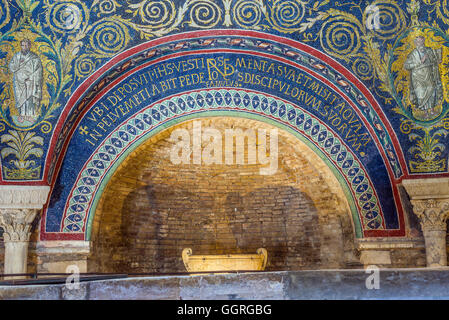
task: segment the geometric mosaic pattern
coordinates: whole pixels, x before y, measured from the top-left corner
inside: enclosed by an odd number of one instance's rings
[[[129,119],[116,129],[98,148],[94,154],[87,162],[81,171],[66,203],[61,231],[65,233],[86,233],[86,223],[91,217],[96,209],[91,206],[96,196],[100,196],[97,192],[110,168],[119,159],[121,154],[139,139],[150,132],[157,126],[171,119],[194,113],[217,110],[224,111],[234,110],[258,114],[280,122],[292,128],[318,147],[341,174],[345,181],[340,181],[348,186],[353,198],[347,200],[354,204],[357,212],[352,213],[359,217],[362,230],[381,230],[385,229],[382,210],[372,183],[363,166],[351,150],[344,145],[337,135],[321,121],[316,119],[309,113],[281,100],[270,97],[264,94],[235,89],[213,89],[199,91],[172,97],[143,110]]]
[[[391,166],[394,177],[399,178],[402,174],[402,170],[395,149],[388,132],[378,114],[371,104],[366,101],[362,92],[350,81],[324,61],[318,60],[310,54],[304,51],[272,41],[249,39],[227,35],[225,36],[204,37],[200,39],[190,39],[187,43],[184,39],[177,42],[174,41],[167,44],[152,47],[132,58],[121,61],[121,64],[108,71],[114,75],[113,78],[128,71],[143,62],[147,62],[161,57],[167,55],[188,50],[193,50],[204,49],[204,43],[207,43],[215,49],[222,48],[224,53],[229,48],[237,49],[240,51],[247,50],[251,52],[257,51],[262,52],[293,61],[294,63],[302,65],[332,82],[337,87],[347,96],[351,99],[354,109],[359,109],[375,133],[386,155],[386,160]],[[92,90],[87,92],[93,96],[99,93]],[[57,143],[57,149],[61,148],[62,140]],[[110,82],[97,80],[104,85]],[[78,118],[72,116],[73,121]],[[151,55],[151,59],[147,58]],[[54,163],[51,166],[53,169]]]

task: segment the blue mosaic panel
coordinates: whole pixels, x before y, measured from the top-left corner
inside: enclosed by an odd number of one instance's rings
[[[108,171],[123,151],[127,149],[139,139],[160,124],[191,111],[226,109],[251,112],[257,112],[261,115],[271,117],[285,123],[289,123],[300,133],[316,145],[332,162],[345,178],[344,182],[350,187],[354,203],[356,203],[363,223],[363,229],[383,229],[383,219],[378,199],[367,174],[360,162],[354,155],[330,129],[306,112],[288,103],[257,93],[240,90],[209,90],[191,93],[171,98],[146,109],[124,123],[105,140],[87,163],[79,176],[66,206],[62,232],[85,232],[86,218],[90,216],[94,210],[92,202],[101,183]]]

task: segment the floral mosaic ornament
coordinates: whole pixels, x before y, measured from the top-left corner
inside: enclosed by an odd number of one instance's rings
[[[55,111],[62,106],[58,101],[63,88],[70,80],[69,69],[62,67],[71,63],[61,49],[61,41],[46,34],[43,30],[41,24],[33,21],[30,14],[36,7],[37,2],[29,1],[24,8],[25,16],[14,22],[11,29],[0,37],[0,65],[4,71],[0,73],[1,86],[0,91],[0,132],[7,127],[19,130],[31,130],[39,126],[41,133],[46,134],[52,131],[52,124],[48,121],[56,116]],[[24,103],[33,105],[25,108]]]
[[[390,0],[378,0],[367,3],[300,0],[281,1],[277,0],[198,0],[176,1],[172,0],[150,1],[128,0],[124,1],[106,0],[82,1],[22,0],[12,1],[0,0],[0,7],[0,79],[0,134],[9,130],[34,131],[45,140],[51,135],[60,113],[68,98],[83,81],[112,57],[140,41],[144,41],[170,34],[193,30],[221,28],[236,28],[256,30],[287,35],[309,43],[345,63],[357,77],[365,81],[377,97],[384,100],[387,113],[391,110],[400,116],[396,131],[403,134],[401,144],[405,151],[409,173],[439,173],[447,171],[447,149],[442,147],[447,143],[447,134],[442,133],[448,129],[447,44],[448,32],[444,26],[449,24],[449,0],[409,0],[402,3]],[[438,96],[434,107],[423,109],[409,96],[417,90],[410,90],[410,70],[404,68],[404,62],[414,47],[413,39],[420,36],[425,37],[425,46],[431,48],[441,59],[438,66],[443,94]],[[38,56],[42,69],[42,77],[35,75],[35,82],[40,84],[35,89],[34,108],[21,108],[17,82],[13,79],[18,72],[24,74],[25,70],[13,71],[9,65],[15,54],[20,52],[23,39],[31,42],[29,52]],[[10,154],[8,159],[2,159],[3,180],[16,180],[4,173],[16,168],[11,160],[15,156]],[[32,176],[23,176],[23,180],[37,180]]]
[[[32,157],[39,158],[43,155],[43,150],[35,145],[43,145],[43,138],[37,136],[32,132],[20,132],[13,130],[1,136],[1,143],[5,143],[9,146],[1,149],[1,154],[2,158],[6,158],[10,155],[14,155],[15,159],[9,161],[14,165],[15,169],[7,169],[6,175],[18,180],[29,177],[37,178],[40,174],[40,166],[36,165],[36,160],[31,160]]]
[[[449,121],[446,117],[449,111],[449,34],[442,31],[437,26],[419,22],[416,16],[420,7],[418,2],[411,6],[409,11],[413,14],[412,25],[399,36],[395,44],[390,51],[389,62],[389,69],[390,85],[387,87],[400,106],[394,110],[405,117],[401,121],[400,131],[408,135],[410,140],[416,144],[407,150],[415,159],[408,162],[412,173],[435,172],[443,172],[447,170],[447,160],[441,157],[447,146],[440,142],[448,135]]]
[[[333,67],[324,62],[319,60],[303,51],[271,41],[254,38],[255,39],[243,39],[239,36],[222,36],[220,37],[209,37],[189,40],[188,42],[181,40],[168,44],[152,47],[144,52],[127,60],[121,61],[121,64],[108,70],[108,74],[94,84],[93,89],[87,92],[80,103],[80,106],[84,106],[100,92],[109,81],[106,79],[114,79],[127,72],[138,65],[164,56],[164,55],[176,52],[182,52],[186,50],[202,49],[209,46],[216,48],[223,48],[224,52],[232,48],[237,48],[240,50],[244,50],[263,52],[274,54],[278,57],[283,57],[307,67],[333,82],[346,94],[352,99],[355,104],[354,107],[358,108],[372,127],[379,139],[381,144],[385,151],[388,161],[392,168],[395,177],[399,178],[403,173],[401,166],[390,136],[389,136],[381,118],[370,103],[366,99],[360,89]],[[75,121],[77,113],[82,111],[82,107],[78,107],[71,116],[67,125],[72,126],[72,121]],[[57,143],[56,149],[60,150],[64,141],[63,136]],[[50,171],[53,172],[54,162],[50,164]]]
[[[90,3],[72,0],[59,1],[43,0],[19,0],[14,3],[2,0],[0,4],[1,15],[0,28],[11,25],[8,31],[0,35],[0,66],[3,70],[0,74],[0,132],[10,129],[21,130],[41,130],[40,134],[50,134],[63,102],[71,93],[78,83],[91,74],[107,59],[128,47],[131,39],[130,32],[138,34],[141,39],[149,39],[162,36],[188,27],[195,29],[210,29],[219,25],[261,29],[272,29],[284,32],[293,32],[297,30],[299,21],[305,16],[306,1],[271,1],[225,0],[221,1],[205,0],[169,1],[134,1],[96,0]],[[29,55],[35,56],[36,70],[28,70],[27,65],[20,65],[20,47],[23,42],[29,43]],[[7,173],[17,169],[7,165],[16,163],[10,159],[1,159]],[[34,77],[34,83],[26,84],[17,80],[29,76]],[[35,175],[22,174],[19,179],[28,180],[35,180]],[[30,91],[30,85],[36,93],[32,96],[24,97],[21,93]],[[10,13],[15,8],[22,12],[22,16],[18,18]],[[41,22],[38,14],[39,10],[45,11],[45,20]],[[31,107],[22,107],[24,100],[33,100]],[[5,173],[3,178],[7,180],[18,179]]]
[[[43,30],[41,24],[32,19],[33,12],[40,2],[32,1],[19,1],[17,4],[24,14],[21,18],[13,21],[10,30],[0,36],[0,68],[4,71],[0,73],[0,132],[8,130],[9,134],[1,135],[1,142],[14,143],[16,149],[12,152],[11,146],[1,150],[4,178],[8,180],[34,180],[39,178],[41,174],[41,167],[37,158],[43,157],[43,149],[32,149],[32,153],[23,150],[32,141],[43,146],[43,138],[38,136],[33,132],[23,134],[17,131],[30,131],[36,128],[40,129],[40,134],[49,134],[52,130],[51,120],[57,116],[56,111],[62,105],[58,101],[64,87],[71,79],[70,68],[64,67],[71,64],[70,57],[64,54],[61,41],[48,35]],[[10,23],[10,6],[4,2],[2,7],[6,14],[5,24]],[[25,160],[32,155],[35,160]]]
[[[361,21],[357,16],[344,11],[330,9],[302,24],[304,32],[323,20],[318,37],[324,50],[333,56],[351,63],[354,72],[363,79],[372,82],[374,90],[382,97],[387,105],[396,102],[397,106],[393,105],[391,110],[404,117],[400,119],[400,131],[407,136],[412,145],[408,150],[413,159],[407,162],[411,173],[447,172],[447,160],[444,156],[446,148],[441,142],[448,135],[449,123],[447,116],[449,109],[449,31],[443,31],[434,20],[430,23],[419,20],[418,15],[421,9],[421,2],[417,0],[409,1],[405,12],[396,1],[386,0],[378,0],[373,2],[364,10],[358,6],[363,15]],[[445,23],[449,23],[448,0],[436,1],[423,0],[425,4],[433,8],[427,12],[432,12]],[[406,13],[410,14],[411,18],[408,22]]]

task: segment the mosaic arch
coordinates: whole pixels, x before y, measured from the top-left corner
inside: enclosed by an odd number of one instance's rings
[[[350,1],[306,0],[126,0],[122,1],[110,0],[0,0],[0,184],[44,185],[55,182],[64,153],[78,121],[93,97],[122,73],[151,60],[167,58],[168,54],[218,49],[239,52],[257,52],[259,61],[263,53],[310,70],[330,81],[334,90],[350,104],[378,146],[392,184],[407,178],[448,177],[449,137],[449,23],[448,0],[384,0]],[[27,40],[34,65],[42,70],[33,75],[37,86],[32,106],[21,108],[14,77],[17,70],[14,61],[21,50],[22,40]],[[431,88],[434,99],[424,105],[417,98],[420,88],[412,88],[413,59],[419,42],[432,57],[433,81]],[[260,78],[243,84],[255,87],[268,83]],[[288,94],[288,84],[272,81],[269,86],[284,86],[281,94]],[[331,114],[326,121],[339,123],[333,112],[320,110]],[[339,133],[349,130],[340,124]],[[344,116],[353,117],[344,108]],[[241,83],[247,80],[243,71]]]
[[[269,122],[294,134],[316,152],[328,165],[339,180],[350,204],[357,237],[386,236],[403,236],[405,232],[401,204],[398,197],[397,183],[404,174],[405,163],[394,132],[376,100],[369,91],[352,73],[328,56],[308,46],[289,39],[258,32],[235,30],[215,30],[180,34],[151,41],[130,49],[117,56],[86,80],[70,99],[59,120],[52,141],[50,154],[60,155],[47,161],[47,176],[53,187],[50,202],[44,211],[41,228],[41,240],[59,239],[88,240],[96,203],[110,175],[123,158],[149,136],[180,121],[197,117],[225,115],[247,117]]]
[[[85,239],[90,240],[91,228],[96,207],[104,189],[115,170],[126,157],[130,153],[148,138],[166,128],[186,119],[193,119],[206,116],[231,116],[246,117],[274,124],[291,132],[319,154],[337,177],[350,205],[356,233],[361,238],[364,229],[373,230],[383,230],[385,226],[382,210],[375,190],[363,166],[335,134],[324,124],[318,121],[308,114],[287,103],[259,93],[245,91],[212,89],[207,91],[192,92],[170,98],[143,110],[134,117],[123,123],[98,147],[79,175],[64,208],[62,232],[85,230]],[[258,104],[268,112],[255,112],[250,109]],[[280,116],[285,113],[294,113],[299,117],[287,116],[287,120]],[[210,104],[210,109],[205,109],[203,104]]]

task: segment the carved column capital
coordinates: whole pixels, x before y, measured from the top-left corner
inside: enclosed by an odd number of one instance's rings
[[[0,225],[4,230],[4,241],[29,241],[31,225],[38,212],[43,206],[46,203],[50,189],[50,186],[28,186],[6,185],[0,185]]]
[[[29,241],[31,233],[30,231],[31,225],[37,214],[39,210],[37,209],[0,209],[0,225],[4,231],[3,237],[5,242],[12,241]]]
[[[447,265],[446,230],[446,222],[448,218],[449,210],[449,178],[429,178],[425,179],[406,179],[401,182],[410,197],[411,204],[413,205],[413,211],[419,218],[425,240],[427,265],[429,267],[442,267]]]
[[[448,218],[449,214],[449,199],[421,199],[419,200],[410,200],[413,206],[413,210],[415,214],[419,217],[420,221],[423,231],[446,231],[446,222]]]
[[[5,231],[3,233],[5,245],[4,274],[19,274],[26,273],[27,269],[28,243],[31,235],[31,229],[32,223],[38,213],[47,201],[50,188],[49,186],[0,185],[0,226]]]

